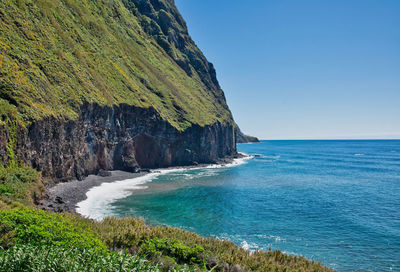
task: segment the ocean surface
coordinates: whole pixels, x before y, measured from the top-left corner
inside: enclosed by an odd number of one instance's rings
[[[78,211],[97,220],[109,215],[142,217],[150,224],[174,226],[221,239],[228,239],[247,249],[279,249],[289,254],[301,255],[341,271],[400,271],[400,140],[371,141],[367,140],[353,141],[266,141],[256,144],[238,144],[238,151],[255,156],[251,159],[239,160],[227,167],[212,167],[188,170],[165,170],[135,179],[116,182],[91,189],[88,193],[88,199],[80,203]]]

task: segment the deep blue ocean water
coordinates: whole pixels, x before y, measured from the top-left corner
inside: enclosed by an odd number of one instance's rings
[[[310,259],[315,260],[340,271],[400,271],[400,141],[391,140],[379,141],[362,140],[358,141],[266,141],[256,144],[238,144],[238,151],[257,156],[238,166],[232,167],[198,169],[167,173],[151,178],[146,185],[107,204],[108,214],[120,216],[132,216],[143,217],[147,223],[174,226],[193,231],[202,235],[231,240],[241,246],[251,249],[279,249],[290,254],[302,255]]]

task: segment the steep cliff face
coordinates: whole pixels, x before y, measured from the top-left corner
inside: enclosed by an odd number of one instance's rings
[[[190,37],[185,23],[172,0],[109,0],[82,1],[60,0],[24,1],[0,1],[0,105],[5,105],[0,111],[0,161],[4,164],[21,161],[41,171],[43,176],[64,180],[83,177],[101,170],[121,170],[136,171],[140,168],[151,168],[216,162],[224,158],[236,156],[235,125],[223,92],[218,83],[213,65],[209,63]]]
[[[213,66],[205,57],[195,44],[190,36],[185,22],[176,7],[173,0],[124,0],[125,5],[138,15],[139,21],[144,31],[153,37],[157,42],[180,67],[191,77],[195,72],[199,74],[202,81],[209,90],[217,91],[216,96],[221,104],[226,104],[223,93],[216,77],[216,72]]]
[[[214,163],[219,162],[225,158],[232,158],[236,156],[236,150],[233,126],[216,123],[203,127],[194,125],[184,131],[180,131],[161,118],[154,109],[144,109],[123,104],[112,107],[104,107],[94,104],[84,104],[81,109],[79,120],[64,121],[51,117],[35,122],[28,128],[19,128],[16,146],[16,158],[41,171],[43,176],[64,180],[76,178],[80,179],[90,174],[95,174],[102,170],[114,170],[137,171],[141,168],[153,168],[204,163]],[[8,159],[5,155],[8,131],[2,126],[0,136],[1,158],[5,163]]]
[[[232,123],[232,117],[223,93],[217,82],[214,69],[190,38],[184,22],[172,1],[160,0],[107,0],[83,1],[61,0],[24,1],[0,1],[0,97],[17,106],[24,119],[35,120],[50,116],[67,119],[79,119],[80,109],[85,102],[108,106],[123,104],[144,108],[153,107],[162,117],[180,130],[184,130],[193,124],[204,126],[217,122]]]
[[[247,135],[242,132],[238,126],[236,126],[235,133],[236,142],[239,143],[256,143],[260,142],[258,138],[256,137]]]

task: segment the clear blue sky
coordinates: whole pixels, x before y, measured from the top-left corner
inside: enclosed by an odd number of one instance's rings
[[[174,0],[188,25],[190,34],[200,48],[217,69],[217,75],[235,119],[244,132],[265,139],[346,138],[400,138],[400,0],[215,0]]]

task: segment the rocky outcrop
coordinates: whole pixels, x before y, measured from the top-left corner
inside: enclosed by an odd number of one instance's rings
[[[235,134],[236,142],[239,143],[255,143],[260,142],[258,138],[253,136],[246,135],[243,133],[242,132],[238,126],[236,124]]]
[[[204,127],[193,125],[184,131],[178,130],[160,117],[158,113],[152,108],[144,109],[123,104],[112,107],[102,107],[98,105],[85,103],[81,108],[78,120],[60,120],[53,118],[46,118],[35,122],[27,128],[19,128],[18,132],[17,153],[17,159],[42,172],[43,176],[59,180],[80,179],[90,174],[96,174],[102,170],[122,170],[134,172],[142,168],[153,168],[196,164],[201,163],[215,163],[227,157],[232,158],[236,156],[234,125],[217,123]],[[3,151],[6,141],[1,140],[1,147]],[[3,161],[8,159],[2,157]],[[0,139],[3,139],[0,132]]]

